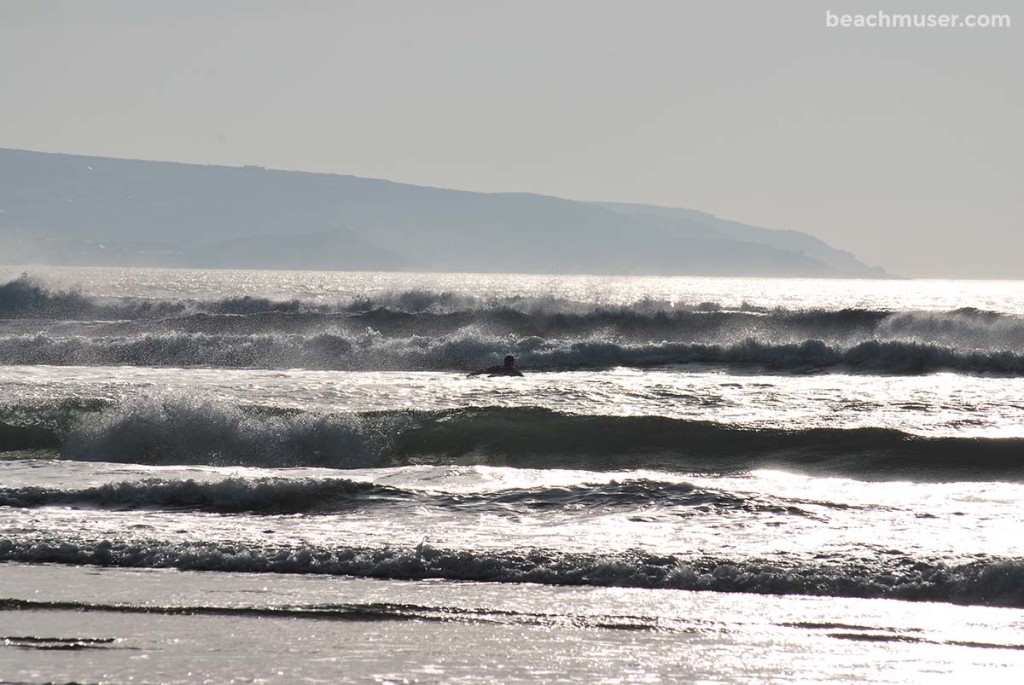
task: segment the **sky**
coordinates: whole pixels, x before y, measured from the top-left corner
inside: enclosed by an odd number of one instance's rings
[[[0,147],[64,153],[338,173],[485,192],[532,192],[582,200],[635,202],[700,209],[731,220],[808,232],[894,274],[907,277],[1024,278],[1024,4],[1016,0],[701,0],[518,0],[366,0],[0,0]],[[836,14],[885,13],[1009,14],[1011,28],[827,28],[826,11]]]

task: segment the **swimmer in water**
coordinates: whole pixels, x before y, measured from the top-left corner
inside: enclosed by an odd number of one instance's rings
[[[512,354],[505,356],[503,366],[496,365],[475,371],[468,374],[470,376],[486,375],[491,376],[508,376],[521,377],[524,375],[514,368],[515,360]]]

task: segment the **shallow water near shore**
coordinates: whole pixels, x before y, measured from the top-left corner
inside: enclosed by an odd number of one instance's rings
[[[870,672],[872,682],[914,682],[1011,676],[1024,665],[1024,624],[1018,611],[943,604],[700,592],[435,581],[381,581],[321,576],[189,572],[10,564],[0,566],[6,598],[0,607],[4,628],[0,668],[11,681],[148,682],[477,682],[484,679],[506,682],[851,682]],[[40,584],[52,588],[46,600],[37,599]]]

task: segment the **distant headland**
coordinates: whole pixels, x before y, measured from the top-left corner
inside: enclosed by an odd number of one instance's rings
[[[803,232],[762,228],[724,220],[700,211],[633,204],[586,202],[524,193],[482,193],[427,187],[343,175],[104,158],[0,149],[0,264],[28,264],[346,270],[804,277],[886,277],[885,271],[862,264],[852,255]]]

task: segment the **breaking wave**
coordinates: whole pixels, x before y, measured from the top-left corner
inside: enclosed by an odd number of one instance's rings
[[[63,459],[146,464],[285,467],[310,466],[344,469],[423,464],[479,464],[533,468],[566,468],[590,470],[651,469],[695,473],[741,472],[759,468],[784,468],[808,473],[846,475],[874,479],[907,478],[929,480],[1024,479],[1024,440],[1012,438],[921,437],[896,430],[875,428],[786,430],[744,428],[717,423],[648,416],[596,416],[565,414],[539,408],[469,408],[440,411],[400,411],[336,414],[232,407],[203,401],[154,399],[77,415],[62,426],[13,426],[0,433],[0,451],[26,449],[25,440],[35,440],[45,447],[57,445]]]
[[[64,490],[34,486],[19,488],[0,488],[0,506],[27,508],[51,506],[92,507],[117,510],[154,509],[186,510],[225,514],[236,513],[263,514],[326,514],[382,506],[390,508],[403,505],[418,507],[430,506],[448,510],[577,512],[582,506],[591,511],[625,510],[654,505],[675,510],[675,515],[683,515],[688,508],[694,515],[730,510],[757,513],[810,516],[794,502],[773,501],[696,487],[690,484],[641,480],[555,487],[513,488],[490,492],[455,493],[410,489],[345,479],[228,478],[218,481],[148,479],[117,482],[76,490]]]
[[[841,563],[786,562],[758,559],[687,558],[636,551],[601,554],[581,554],[542,549],[496,551],[450,550],[423,543],[415,548],[385,547],[250,546],[212,542],[184,542],[104,540],[70,542],[66,539],[39,538],[22,540],[0,539],[0,561],[242,572],[309,573],[409,580],[436,578],[461,581],[524,582],[558,585],[629,587],[768,594],[885,598],[1024,608],[1024,560],[991,558],[957,565],[905,557],[874,563],[851,559]]]
[[[51,291],[26,276],[0,286],[0,364],[190,366],[241,368],[301,368],[347,370],[472,370],[512,351],[524,367],[537,371],[689,364],[745,366],[776,372],[851,372],[893,374],[915,374],[943,371],[1010,376],[1024,376],[1024,318],[967,308],[946,312],[897,312],[864,309],[816,310],[767,309],[745,306],[729,309],[708,302],[693,304],[646,300],[613,306],[548,297],[484,297],[423,291],[387,293],[330,304],[243,296],[218,300],[97,300],[76,292]]]
[[[423,370],[463,372],[485,365],[509,352],[515,354],[522,369],[535,372],[695,364],[737,366],[783,373],[845,372],[905,375],[946,371],[1014,377],[1024,375],[1024,354],[1013,351],[971,351],[918,342],[866,341],[848,347],[815,340],[777,344],[748,339],[729,344],[658,342],[633,344],[602,340],[571,340],[535,338],[508,338],[464,332],[454,336],[390,338],[371,330],[356,334],[322,333],[312,336],[282,334],[238,335],[179,333],[154,333],[137,336],[97,337],[78,336],[60,337],[47,334],[0,336],[0,363],[19,365],[115,365],[246,368],[303,368],[325,370]]]

